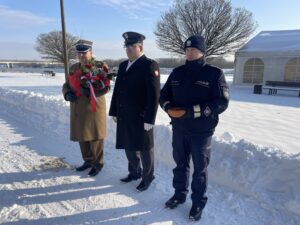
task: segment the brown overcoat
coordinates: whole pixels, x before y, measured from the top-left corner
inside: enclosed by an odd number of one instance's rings
[[[105,88],[105,90],[97,91],[95,93],[97,100],[96,112],[93,113],[89,98],[84,95],[79,96],[75,102],[70,102],[70,140],[75,141],[81,142],[86,141],[92,141],[97,140],[104,139],[106,135],[106,101],[104,95],[110,88]],[[69,83],[68,78],[63,86],[62,91],[64,95],[69,91],[72,90]],[[80,64],[76,63],[70,67],[70,72],[69,77],[73,74],[75,70],[80,70]]]

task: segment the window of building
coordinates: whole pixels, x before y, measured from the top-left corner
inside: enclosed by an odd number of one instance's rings
[[[295,81],[300,82],[300,57],[296,57],[289,60],[285,66],[285,73],[284,80],[287,81]]]
[[[262,83],[263,81],[264,68],[264,64],[262,60],[258,58],[254,58],[247,60],[244,66],[244,70],[243,81],[245,83]]]

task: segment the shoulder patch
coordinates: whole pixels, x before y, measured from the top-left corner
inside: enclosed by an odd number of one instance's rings
[[[228,88],[223,88],[223,95],[225,98],[225,99],[229,100],[230,96]]]
[[[154,70],[154,76],[160,76],[160,74],[159,70]]]

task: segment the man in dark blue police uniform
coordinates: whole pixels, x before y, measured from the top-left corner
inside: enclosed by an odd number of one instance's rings
[[[165,204],[168,208],[172,209],[185,202],[189,184],[190,158],[192,158],[194,166],[194,172],[191,186],[192,192],[192,207],[189,214],[189,219],[198,221],[201,217],[202,211],[207,201],[206,191],[207,187],[207,167],[210,161],[211,141],[214,130],[218,123],[218,115],[226,110],[229,100],[229,94],[227,85],[222,70],[205,63],[206,45],[203,36],[191,36],[185,41],[184,46],[186,57],[186,64],[174,69],[170,75],[166,83],[161,91],[160,102],[161,107],[167,112],[170,117],[173,130],[173,138],[172,142],[173,150],[173,156],[176,166],[173,171],[173,186],[175,190],[173,197],[168,200]]]
[[[127,177],[121,179],[122,182],[127,183],[142,178],[142,180],[136,189],[139,191],[147,190],[154,178],[154,152],[153,127],[158,107],[158,103],[160,90],[160,74],[158,64],[153,60],[146,57],[143,52],[143,45],[144,35],[134,32],[125,32],[123,35],[125,42],[126,53],[129,59],[120,64],[114,89],[109,114],[117,123],[116,149],[125,149],[126,156],[128,160],[128,169],[129,173]]]

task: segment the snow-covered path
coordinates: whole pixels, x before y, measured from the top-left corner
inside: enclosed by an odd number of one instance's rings
[[[126,174],[126,162],[123,152],[116,151],[109,139],[106,143],[105,159],[106,163],[102,172],[95,178],[86,177],[87,172],[79,173],[75,172],[74,166],[66,163],[64,159],[75,164],[81,163],[78,147],[62,137],[53,134],[48,130],[42,131],[32,127],[18,118],[12,110],[2,110],[0,114],[0,188],[1,192],[0,207],[0,224],[9,224],[112,224],[195,224],[186,218],[191,204],[190,200],[176,209],[172,210],[163,208],[164,202],[172,195],[171,180],[172,175],[170,167],[159,160],[156,161],[156,179],[150,189],[143,193],[139,193],[135,191],[136,182],[125,184],[120,183],[119,178]],[[265,203],[257,202],[254,198],[215,184],[210,184],[208,193],[209,201],[200,224],[284,224],[297,224],[297,217],[292,217]]]
[[[134,191],[134,186],[136,183],[128,185],[121,185],[118,180],[120,172],[113,168],[107,168],[111,165],[107,165],[99,175],[95,178],[91,178],[87,177],[85,172],[81,173],[76,173],[72,166],[64,162],[62,158],[50,156],[40,155],[37,151],[45,152],[54,148],[64,149],[63,141],[58,139],[52,140],[27,127],[14,124],[10,124],[3,120],[3,115],[1,115],[0,124],[1,158],[3,163],[0,165],[1,201],[1,211],[0,215],[1,221],[7,224],[92,224],[96,223],[113,224],[141,224],[157,222],[159,223],[166,222],[170,217],[166,212],[163,217],[160,212],[160,207],[152,207],[158,199],[155,200],[150,196],[152,191],[142,195]],[[163,218],[156,218],[155,213]],[[79,156],[76,152],[75,155]]]

